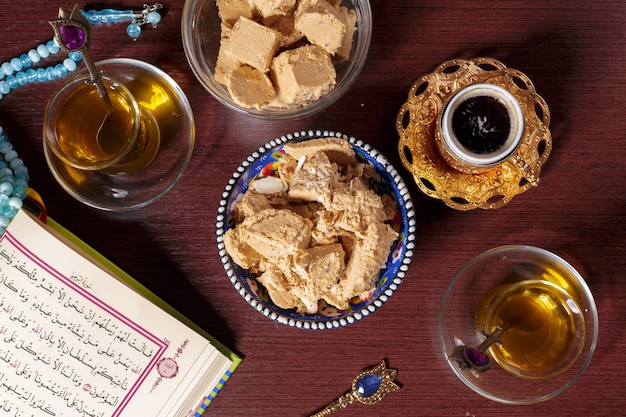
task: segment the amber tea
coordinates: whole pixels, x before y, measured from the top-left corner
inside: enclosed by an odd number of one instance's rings
[[[552,275],[548,273],[537,279],[523,280],[504,287],[499,287],[483,300],[479,313],[482,317],[478,320],[484,323],[484,331],[489,332],[499,328],[505,330],[500,338],[501,344],[492,344],[490,351],[495,361],[504,369],[514,375],[529,379],[545,379],[560,374],[571,366],[580,354],[584,341],[584,319],[576,301],[582,295],[575,292],[571,294],[559,284],[565,282],[565,278],[556,274]],[[570,286],[569,290],[576,290]]]
[[[114,164],[127,154],[134,144],[139,130],[138,108],[133,103],[133,99],[129,92],[108,80],[105,83],[112,106],[112,111],[108,109],[94,85],[87,83],[80,79],[71,84],[54,99],[58,101],[50,111],[54,110],[50,116],[52,124],[52,131],[48,130],[48,138],[55,154],[68,164],[83,169],[99,169]]]

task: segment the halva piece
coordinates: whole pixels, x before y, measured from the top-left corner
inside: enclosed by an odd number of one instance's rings
[[[260,14],[263,18],[267,18],[284,15],[291,12],[295,8],[296,0],[248,0],[255,8]]]
[[[337,173],[336,167],[331,164],[327,155],[323,152],[318,152],[311,157],[306,159],[301,168],[291,176],[289,187],[289,200],[316,201],[330,207],[333,189]]]
[[[341,11],[322,0],[315,4],[298,11],[295,20],[295,28],[301,32],[311,43],[322,47],[332,55],[338,52],[343,45],[344,35],[346,32],[346,26],[342,19]]]
[[[270,259],[295,254],[299,250],[307,248],[310,242],[310,237],[312,226],[310,221],[288,210],[280,210],[272,208],[264,210],[246,218],[243,223],[238,226],[239,232],[239,236],[245,236],[245,242],[266,259]]]
[[[235,23],[231,32],[227,51],[232,57],[242,63],[255,68],[262,72],[266,72],[269,68],[271,62],[278,48],[279,40],[279,36],[274,30],[245,17],[241,16]]]
[[[253,19],[253,6],[249,0],[216,0],[216,3],[221,21],[229,27],[232,27],[239,17],[243,16],[249,19]]]
[[[336,85],[336,72],[329,54],[325,49],[316,45],[308,45],[283,52],[272,60],[270,75],[277,91],[278,102],[287,105],[301,105],[318,99]]]
[[[226,79],[226,84],[229,92],[234,101],[243,107],[249,108],[254,107],[259,109],[271,101],[276,94],[273,84],[265,73],[247,65],[244,65],[231,72]]]
[[[218,54],[215,70],[215,79],[220,83],[226,85],[229,74],[240,67],[242,63],[228,52],[230,48],[230,43],[232,28],[228,27],[224,22],[222,24],[220,48]]]
[[[293,157],[298,160],[302,157],[310,158],[315,154],[321,151],[325,153],[331,162],[335,162],[346,167],[357,163],[354,150],[346,140],[336,137],[326,137],[324,138],[317,138],[299,142],[290,142],[285,144],[283,148],[285,153]]]

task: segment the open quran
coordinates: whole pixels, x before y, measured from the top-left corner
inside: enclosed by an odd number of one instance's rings
[[[45,223],[22,209],[0,237],[0,416],[40,417],[45,416],[68,417],[196,417],[202,414],[239,364],[242,359],[185,318],[129,276],[51,219]]]

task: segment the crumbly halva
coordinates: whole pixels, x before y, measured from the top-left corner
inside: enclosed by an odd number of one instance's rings
[[[299,160],[302,156],[310,158],[316,153],[322,151],[328,156],[329,160],[348,167],[356,163],[356,158],[354,150],[346,140],[336,137],[325,137],[312,139],[300,142],[292,142],[285,144],[283,148],[286,153]]]
[[[289,183],[289,199],[300,201],[316,201],[326,206],[330,206],[334,184],[337,172],[336,166],[332,165],[328,157],[324,152],[318,152],[304,162],[300,170],[293,174]]]
[[[389,253],[389,249],[397,237],[397,233],[387,224],[373,223],[368,226],[362,239],[357,239],[346,267],[344,275],[337,285],[324,294],[323,298],[329,303],[340,309],[348,309],[350,299],[345,297],[350,294],[364,298],[372,291],[376,284],[377,276],[371,271],[377,271],[384,267]]]
[[[372,170],[357,161],[347,141],[339,138],[326,138],[298,143],[290,143],[284,146],[285,153],[278,165],[278,173],[287,186],[287,190],[261,195],[252,185],[232,208],[237,225],[224,235],[225,248],[235,263],[257,275],[258,282],[265,286],[276,306],[288,309],[294,308],[301,313],[315,313],[322,300],[340,309],[346,309],[354,297],[366,297],[372,292],[378,279],[380,269],[384,267],[393,243],[398,235],[387,223],[395,211],[395,203],[389,199],[383,199],[372,191],[368,185],[374,177]],[[350,166],[331,161],[329,155],[338,155],[338,148],[344,154],[338,159],[354,161]],[[344,145],[337,141],[343,141],[349,148],[349,153]],[[289,153],[292,149],[299,159]]]
[[[318,303],[337,283],[341,278],[345,268],[345,253],[342,246],[338,243],[328,245],[314,246],[299,252],[294,258],[292,272],[299,277],[299,285],[292,287],[292,292],[306,308],[306,312],[312,314],[318,312]]]
[[[270,208],[259,212],[246,218],[238,227],[240,236],[245,236],[245,242],[266,259],[270,259],[295,254],[299,250],[307,248],[310,242],[310,236],[312,225],[310,221],[288,210],[281,210]]]

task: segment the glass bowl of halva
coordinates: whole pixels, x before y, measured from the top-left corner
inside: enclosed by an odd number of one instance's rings
[[[402,282],[413,256],[415,236],[415,212],[408,189],[395,168],[377,150],[359,140],[333,131],[310,130],[297,132],[276,138],[256,150],[237,168],[226,187],[219,205],[216,226],[218,248],[222,263],[233,285],[249,304],[266,317],[291,326],[304,329],[331,329],[354,323],[373,313],[387,301]]]
[[[319,112],[336,102],[350,87],[358,77],[366,60],[372,35],[372,14],[369,0],[185,0],[181,27],[184,50],[189,64],[197,79],[213,97],[230,109],[259,118],[283,120],[303,118]]]

